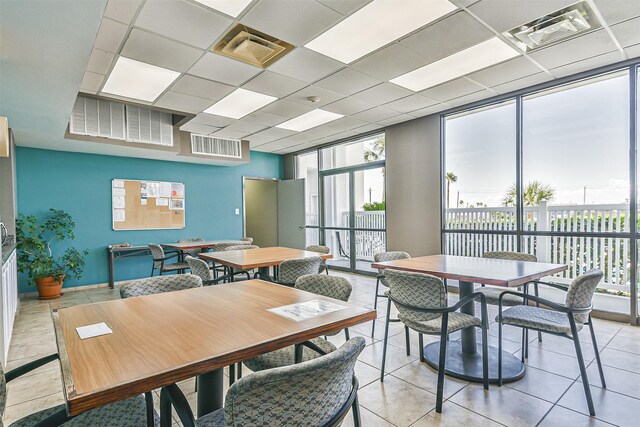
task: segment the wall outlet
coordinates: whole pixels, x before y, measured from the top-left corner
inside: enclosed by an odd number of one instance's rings
[[[235,208],[235,215],[239,215],[240,214],[240,210],[239,208]]]

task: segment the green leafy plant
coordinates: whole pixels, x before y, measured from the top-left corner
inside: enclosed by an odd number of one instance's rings
[[[363,206],[363,210],[366,211],[382,211],[386,209],[386,203],[384,200],[383,202],[379,202],[365,203]]]
[[[52,245],[67,239],[71,240],[75,239],[74,231],[75,223],[72,217],[64,210],[49,209],[49,217],[41,223],[35,215],[26,215],[20,214],[16,222],[16,240],[18,252],[18,272],[27,273],[31,283],[35,279],[50,277],[59,280],[67,276],[75,278],[81,278],[85,264],[84,256],[88,255],[88,250],[80,251],[73,247],[67,248],[61,255],[54,257],[52,249]]]

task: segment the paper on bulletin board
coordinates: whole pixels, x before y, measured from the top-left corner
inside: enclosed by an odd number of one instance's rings
[[[141,198],[140,202],[142,206],[143,205],[147,205],[147,198]]]
[[[114,179],[112,182],[112,187],[115,188],[124,188],[124,180]]]
[[[169,204],[169,199],[167,198],[160,198],[160,197],[156,199],[156,206],[168,206]]]
[[[179,199],[174,198],[170,199],[169,209],[174,210],[184,210],[184,201],[183,199]]]
[[[155,198],[159,197],[160,189],[160,183],[156,182],[146,182],[146,189],[147,197],[151,198]]]
[[[168,182],[160,182],[159,185],[159,197],[166,198],[167,198],[171,197],[172,191],[172,184]]]
[[[126,195],[126,191],[125,188],[113,188],[112,193],[113,196],[124,196]]]
[[[171,197],[174,198],[184,198],[184,184],[178,183],[172,183],[171,186]]]
[[[124,222],[125,220],[125,210],[123,209],[114,209],[113,212],[113,221],[116,222]]]
[[[125,207],[125,197],[123,196],[114,196],[113,199],[113,208],[124,209]]]
[[[311,300],[306,302],[287,305],[266,310],[283,317],[284,317],[297,322],[309,319],[336,311],[346,308],[346,307],[332,302],[320,300]]]

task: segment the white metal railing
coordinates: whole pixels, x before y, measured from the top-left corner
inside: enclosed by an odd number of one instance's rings
[[[605,274],[601,287],[615,290],[628,291],[630,287],[630,264],[629,239],[620,237],[585,237],[578,234],[588,232],[629,232],[629,204],[550,205],[545,200],[538,206],[524,208],[523,231],[553,231],[577,234],[569,236],[524,236],[522,250],[536,255],[539,261],[567,264],[570,268],[560,276],[568,281],[590,268],[600,268]],[[483,207],[479,208],[465,208],[447,209],[445,216],[447,229],[477,230],[478,234],[444,233],[446,253],[450,254],[470,256],[481,256],[486,251],[498,250],[515,251],[517,247],[517,237],[512,235],[483,234],[483,231],[492,230],[515,231],[517,218],[514,207]]]

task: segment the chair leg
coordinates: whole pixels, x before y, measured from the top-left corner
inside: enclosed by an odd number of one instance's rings
[[[377,279],[376,284],[374,296],[374,302],[373,309],[376,310],[377,308],[378,297],[379,285],[379,279]],[[376,322],[375,318],[372,323],[372,328],[371,337],[374,337],[375,328]]]
[[[593,326],[593,322],[589,314],[588,326],[589,325],[593,346],[598,367],[601,381],[602,388],[606,388],[606,383],[602,366],[599,351],[596,340],[596,338]]]
[[[387,345],[388,339],[389,322],[391,303],[390,305],[390,301],[387,308],[387,313],[385,325],[385,330],[383,346],[383,354],[381,368],[381,372],[380,381],[383,382],[384,380],[384,373],[386,358]]]
[[[522,363],[525,363],[525,354],[526,338],[525,329],[527,328],[522,328],[522,333],[521,352],[521,359]]]
[[[421,362],[425,362],[424,351],[423,334],[421,333],[419,333],[419,346],[420,360]]]
[[[584,362],[583,356],[574,319],[573,314],[569,314],[573,340],[575,348],[581,375],[581,377],[586,398],[590,415],[595,417],[595,411],[592,397],[587,374],[585,367]]]
[[[499,321],[498,324],[498,386],[502,386],[502,322]]]
[[[146,411],[147,427],[154,427],[155,425],[154,414],[154,408],[153,397],[152,392],[146,392],[145,395]]]
[[[347,341],[350,340],[350,336],[349,329],[347,328],[345,328],[345,337]]]
[[[229,364],[229,388],[235,381],[236,376],[235,369],[235,364],[231,364],[230,366]]]
[[[354,401],[352,405],[353,419],[354,423],[354,427],[361,427],[362,423],[361,422],[361,418],[358,399],[357,393],[356,391],[356,395]]]
[[[405,328],[405,334],[406,348],[406,352],[407,356],[410,356],[410,332],[408,327],[406,325]]]
[[[538,284],[536,283],[534,283],[534,293],[536,297],[539,297],[539,291]],[[540,331],[538,331],[538,342],[542,342],[542,332]],[[540,308],[540,303],[538,302],[536,302],[536,307]]]
[[[242,363],[238,363],[237,366],[237,379],[241,379],[242,377],[242,373],[243,365]]]
[[[483,385],[485,390],[489,390],[489,383],[488,360],[488,328],[483,325],[482,328],[482,341],[483,363]]]
[[[161,393],[160,406],[159,410],[160,420],[160,427],[169,427],[173,424],[172,415],[172,406],[170,401],[167,396]]]
[[[446,312],[442,317],[442,329],[440,343],[440,350],[438,366],[437,394],[436,401],[436,412],[441,414],[442,410],[443,393],[444,381],[444,376],[446,365],[446,352],[447,342],[446,338],[448,327],[448,316]]]

